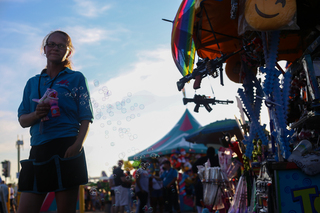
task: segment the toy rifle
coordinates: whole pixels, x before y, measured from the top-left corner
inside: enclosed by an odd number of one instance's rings
[[[197,67],[193,70],[193,72],[181,78],[177,83],[178,90],[181,91],[186,83],[192,79],[196,79],[194,83],[193,88],[196,89],[200,88],[201,80],[209,74],[214,78],[218,77],[217,69],[219,68],[220,74],[220,79],[221,85],[225,85],[223,83],[223,79],[222,70],[223,72],[222,66],[225,61],[232,56],[242,51],[242,50],[246,50],[248,47],[252,45],[252,43],[249,44],[245,46],[244,46],[240,49],[228,55],[223,55],[220,57],[214,58],[216,59],[209,60],[209,58],[201,59],[196,63]]]
[[[196,105],[194,109],[195,112],[199,112],[199,107],[202,105],[206,108],[209,113],[212,109],[209,104],[215,105],[218,104],[226,104],[233,103],[233,101],[228,100],[224,101],[220,100],[216,100],[215,98],[207,98],[206,96],[202,95],[196,95],[196,93],[193,99],[185,98],[183,98],[183,101],[184,105],[185,105],[190,102],[194,102]]]

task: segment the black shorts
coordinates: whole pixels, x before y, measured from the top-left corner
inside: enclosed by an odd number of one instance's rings
[[[77,137],[68,137],[64,138],[55,139],[47,143],[31,147],[29,159],[20,161],[21,165],[21,169],[19,177],[18,188],[19,192],[44,193],[56,191],[60,191],[79,186],[88,182],[88,177],[84,149],[78,155],[68,158],[63,158],[66,151],[75,141]]]

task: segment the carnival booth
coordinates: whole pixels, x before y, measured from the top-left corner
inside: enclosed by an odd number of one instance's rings
[[[316,0],[257,1],[253,0],[183,0],[173,22],[171,46],[173,59],[183,77],[177,81],[178,91],[183,90],[186,82],[192,82],[194,90],[201,87],[201,79],[207,76],[220,79],[220,84],[224,86],[223,72],[225,71],[230,80],[239,84],[238,94],[241,108],[249,121],[248,125],[242,120],[241,126],[248,126],[243,130],[244,136],[239,142],[243,156],[240,165],[230,153],[232,148],[225,146],[219,151],[220,169],[214,168],[204,165],[198,172],[203,182],[205,202],[208,211],[237,212],[320,212],[319,187],[319,166],[320,96],[320,1]],[[204,95],[192,98],[194,103],[205,106],[210,113],[210,106],[217,102]],[[267,107],[271,122],[260,125],[261,107]],[[199,57],[195,67],[194,62],[196,54]],[[233,172],[240,167],[242,172]],[[285,66],[278,64],[282,60]]]

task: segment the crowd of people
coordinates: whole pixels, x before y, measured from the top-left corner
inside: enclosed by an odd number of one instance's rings
[[[180,212],[178,177],[178,171],[172,167],[171,162],[168,160],[163,161],[152,173],[147,169],[150,164],[145,161],[141,161],[139,168],[131,175],[129,171],[124,172],[122,168],[123,161],[119,159],[118,165],[113,167],[113,175],[110,176],[109,180],[109,184],[111,188],[111,196],[112,204],[111,213],[115,213],[132,212],[133,208],[131,207],[135,207],[135,213],[142,213],[146,212],[151,213],[176,212]],[[206,156],[201,157],[194,162],[192,166],[192,171],[195,175],[197,172],[197,166],[204,165],[205,162],[210,161],[210,165],[214,167],[219,165],[219,161],[217,156],[213,147],[209,147],[207,150]],[[197,213],[201,213],[203,205],[202,201],[203,197],[203,190],[201,180],[196,177],[194,185],[194,193],[196,200]]]
[[[158,212],[162,213],[165,211],[169,213],[175,211],[180,213],[180,207],[178,199],[178,195],[177,180],[178,174],[177,170],[171,167],[171,163],[167,160],[162,163],[163,172],[160,175],[160,168],[156,168],[153,174],[150,174],[147,169],[149,163],[142,161],[139,167],[132,176],[129,171],[124,172],[122,168],[123,161],[119,159],[118,165],[113,168],[113,175],[110,176],[109,180],[109,184],[111,188],[111,200],[112,202],[111,213],[118,213],[131,212],[135,209],[135,213],[152,212]]]

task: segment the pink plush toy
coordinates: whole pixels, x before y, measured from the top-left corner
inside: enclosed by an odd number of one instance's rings
[[[42,95],[41,99],[32,99],[32,101],[39,103],[49,103],[51,106],[51,111],[52,117],[56,117],[60,116],[60,110],[58,104],[58,94],[56,90],[49,88],[47,88],[47,90],[43,96]],[[41,121],[45,121],[49,119],[47,115],[46,117],[42,118]]]

